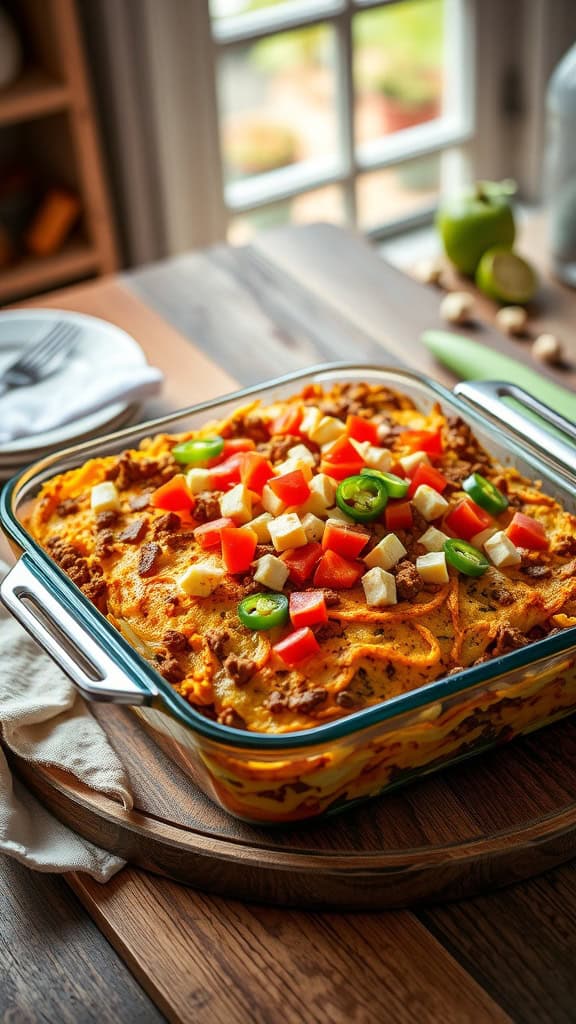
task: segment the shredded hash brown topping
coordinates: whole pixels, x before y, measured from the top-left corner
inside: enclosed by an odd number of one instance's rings
[[[181,436],[160,435],[143,441],[139,449],[92,460],[47,482],[30,513],[30,532],[96,607],[187,701],[201,713],[235,728],[275,734],[314,727],[504,654],[557,630],[576,625],[576,518],[513,469],[500,467],[480,446],[464,421],[445,416],[437,405],[424,415],[408,398],[380,386],[352,382],[326,392],[315,385],[268,408],[254,402],[222,421]],[[462,481],[477,472],[506,497],[507,509],[490,517],[492,534],[514,536],[511,525],[517,512],[540,525],[546,540],[534,547],[509,543],[516,564],[491,564],[480,576],[467,575],[437,558],[445,582],[434,582],[424,569],[422,536],[432,527],[454,538],[446,518],[468,498]],[[378,464],[409,483],[418,465],[417,439],[430,448],[420,463],[441,473],[445,509],[427,519],[415,494],[405,500],[411,522],[391,529],[400,500],[392,498],[378,519],[359,522],[336,505],[332,494],[342,478],[335,455],[355,449],[354,473]],[[255,593],[294,595],[313,591],[325,618],[304,627],[308,648],[289,653],[296,628],[290,619],[272,628],[250,628],[239,618],[239,603]],[[178,462],[173,450],[187,441],[217,437],[225,441],[222,455],[199,466]],[[378,597],[364,585],[372,551],[392,533],[405,553],[385,569],[377,562]],[[344,558],[350,578],[334,573],[335,559],[323,542],[329,521],[339,544],[356,532],[366,536],[360,553]],[[276,480],[289,476],[301,503],[289,506],[275,493]],[[331,508],[322,504],[310,482],[321,475],[330,479]],[[210,538],[205,529],[223,519],[229,524]],[[281,535],[299,539],[295,547],[282,547]],[[247,468],[270,473],[264,484]],[[246,451],[263,457],[247,462]],[[365,431],[370,440],[354,440]]]

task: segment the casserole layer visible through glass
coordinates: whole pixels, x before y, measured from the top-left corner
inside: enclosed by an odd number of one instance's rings
[[[335,811],[417,776],[537,728],[570,713],[576,705],[576,627],[554,634],[513,652],[311,730],[275,735],[241,731],[213,722],[196,712],[117,632],[30,537],[20,519],[45,480],[97,456],[119,452],[158,432],[176,433],[201,427],[207,420],[227,415],[247,398],[258,397],[265,403],[293,394],[312,381],[325,385],[354,380],[386,385],[407,394],[423,412],[439,401],[444,411],[464,418],[488,453],[505,466],[510,464],[530,479],[541,479],[544,490],[571,512],[576,511],[576,487],[565,472],[543,462],[528,444],[523,447],[442,387],[406,371],[365,366],[333,366],[293,375],[112,435],[42,460],[6,487],[2,496],[1,519],[17,550],[26,552],[47,589],[66,605],[86,634],[113,655],[126,677],[145,692],[156,690],[136,712],[164,749],[193,777],[204,791],[234,815],[251,822],[289,822]]]

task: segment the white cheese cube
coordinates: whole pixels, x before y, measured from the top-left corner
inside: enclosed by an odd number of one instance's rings
[[[320,472],[314,476],[310,482],[310,496],[300,508],[302,514],[309,512],[319,517],[326,518],[329,509],[334,505],[338,483],[332,478],[326,474]]]
[[[178,580],[178,585],[187,595],[197,597],[208,597],[220,584],[226,575],[225,569],[209,561],[194,563]]]
[[[310,431],[308,435],[313,442],[321,447],[331,442],[334,442],[346,432],[346,426],[341,420],[335,417],[327,416],[323,416],[315,427]]]
[[[191,494],[196,494],[211,489],[211,483],[210,470],[203,468],[191,468],[186,475],[186,482],[187,488]]]
[[[270,542],[270,536],[268,526],[269,522],[274,518],[270,512],[265,512],[250,521],[248,525],[256,534],[258,543],[262,544]]]
[[[308,542],[321,542],[326,524],[322,519],[309,512],[302,516],[301,520]]]
[[[313,471],[310,463],[302,459],[289,458],[275,467],[275,472],[278,477],[300,470],[308,483],[311,480]]]
[[[433,488],[425,484],[421,484],[416,490],[411,501],[423,517],[428,521],[434,520],[438,518],[448,509],[449,505],[447,500]]]
[[[258,582],[272,590],[281,591],[289,576],[289,569],[282,560],[271,554],[267,554],[258,559],[256,566],[256,570],[254,574],[254,579]]]
[[[285,502],[279,497],[275,493],[267,483],[262,490],[261,503],[266,512],[270,513],[273,516],[277,516],[281,514],[286,507]]]
[[[419,538],[419,543],[429,552],[436,552],[443,551],[444,543],[449,539],[448,535],[432,526]]]
[[[274,546],[277,551],[283,551],[292,548],[306,545],[308,542],[304,528],[299,517],[296,513],[286,513],[279,516],[269,523],[269,530],[271,539]]]
[[[363,575],[361,580],[365,595],[367,604],[376,607],[397,604],[396,582],[394,576],[378,566],[376,566]]]
[[[92,510],[97,513],[107,511],[120,510],[120,496],[114,483],[110,481],[105,481],[92,487],[90,501]]]
[[[306,445],[302,444],[298,444],[288,450],[288,458],[302,461],[307,463],[309,466],[314,467],[316,460],[314,455]]]
[[[331,519],[343,523],[357,525],[355,520],[350,516],[345,513],[337,506],[328,510],[327,509],[328,523]]]
[[[310,406],[304,408],[303,416],[299,428],[300,433],[309,436],[323,417],[323,413],[316,407]]]
[[[369,441],[359,441],[353,438],[349,438],[350,443],[355,449],[363,460],[367,463],[367,455],[371,446]]]
[[[233,519],[235,523],[246,524],[252,519],[252,494],[244,484],[238,484],[229,491],[224,493],[220,500],[220,506],[221,516]]]
[[[421,464],[430,465],[430,460],[426,452],[420,451],[416,451],[400,458],[399,462],[407,476],[411,477],[414,473],[417,467]]]
[[[447,568],[445,555],[443,551],[432,551],[424,555],[418,556],[416,562],[416,568],[424,582],[436,584],[440,584],[449,582],[449,577]]]
[[[407,555],[407,551],[399,539],[395,534],[391,533],[385,536],[363,559],[365,563],[369,568],[378,567],[384,570],[388,570]]]
[[[510,567],[520,564],[521,560],[521,556],[519,551],[504,531],[498,531],[484,543],[484,549],[495,566],[499,568]]]
[[[369,468],[377,469],[382,472],[389,472],[393,463],[393,456],[389,449],[369,445],[364,456],[365,462]]]
[[[479,532],[472,537],[470,543],[476,548],[481,550],[488,539],[498,532],[496,527],[489,527],[484,530]]]

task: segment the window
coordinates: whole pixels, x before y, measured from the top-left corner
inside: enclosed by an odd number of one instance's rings
[[[521,199],[536,202],[541,194],[541,163],[545,148],[544,99],[548,76],[576,33],[576,4],[569,0],[312,0],[126,0],[122,3],[80,4],[93,65],[110,166],[121,215],[126,261],[139,263],[222,241],[246,242],[259,227],[318,219],[353,225],[377,238],[429,221],[439,194],[470,178],[516,178]]]
[[[430,220],[441,189],[465,179],[474,129],[472,103],[474,74],[473,59],[472,0],[209,0],[214,47],[222,179],[230,242],[246,242],[257,229],[291,221],[325,220],[356,225],[375,238]]]

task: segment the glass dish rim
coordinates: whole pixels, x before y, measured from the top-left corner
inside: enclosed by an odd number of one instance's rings
[[[393,374],[407,378],[427,389],[481,426],[494,425],[447,388],[423,374],[398,366],[387,366],[343,361],[318,364],[235,391],[61,450],[36,461],[8,481],[0,492],[0,524],[23,552],[22,557],[31,560],[47,585],[78,619],[83,628],[100,640],[105,636],[107,649],[113,651],[121,667],[148,697],[143,704],[158,707],[158,698],[165,709],[190,729],[213,742],[244,750],[279,752],[320,746],[362,733],[378,724],[387,725],[402,714],[418,712],[459,692],[464,692],[484,683],[492,684],[514,670],[541,663],[547,658],[576,651],[576,626],[533,642],[517,650],[427,684],[336,720],[293,732],[271,734],[239,730],[208,719],[190,705],[128,642],[85,596],[27,532],[12,511],[12,499],[20,485],[35,477],[40,469],[71,455],[79,455],[110,442],[144,436],[184,417],[214,410],[225,403],[238,402],[279,387],[333,373]],[[497,427],[513,453],[525,458],[527,454],[546,472],[551,471],[534,451],[522,446],[501,427]],[[571,485],[559,474],[564,487]]]

